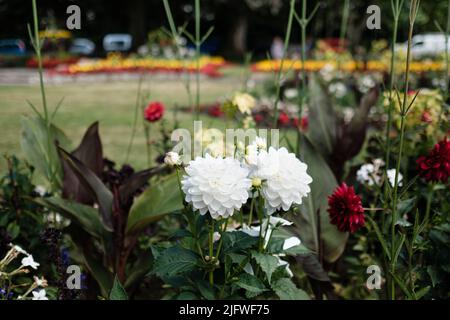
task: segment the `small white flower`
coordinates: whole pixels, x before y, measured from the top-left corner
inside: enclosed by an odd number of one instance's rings
[[[283,246],[283,250],[287,250],[293,247],[297,246],[301,244],[301,240],[297,237],[293,236],[293,237],[288,238],[284,241]]]
[[[164,159],[164,163],[169,166],[173,166],[180,165],[181,163],[181,159],[178,153],[171,151],[169,152],[167,152],[165,157]]]
[[[238,108],[241,113],[246,114],[251,114],[251,110],[255,107],[256,103],[256,100],[250,95],[246,93],[237,93],[234,97],[232,101],[233,104]]]
[[[246,163],[249,165],[257,165],[258,156],[258,152],[256,144],[251,144],[247,146],[245,150],[245,154],[244,158]]]
[[[255,177],[260,178],[263,182],[261,192],[265,200],[265,206],[269,214],[281,209],[285,211],[289,210],[293,204],[302,204],[302,197],[306,197],[311,190],[309,186],[313,179],[307,173],[307,165],[296,158],[294,154],[289,152],[283,147],[277,150],[271,146],[268,151],[262,149],[258,154],[257,161],[257,165],[252,168],[251,177]]]
[[[25,267],[30,267],[34,269],[38,269],[37,268],[40,264],[34,261],[33,257],[32,255],[28,255],[28,256],[23,258],[21,261],[22,266]]]
[[[285,90],[284,93],[285,98],[289,99],[293,99],[297,97],[298,95],[298,90],[294,88],[289,88]]]
[[[216,242],[220,240],[221,236],[222,235],[218,232],[214,232],[213,235],[213,242]]]
[[[47,287],[47,281],[44,277],[40,278],[36,276],[33,277],[35,285],[38,287]]]
[[[390,169],[386,171],[389,182],[392,187],[394,187],[395,183],[395,179],[396,169]],[[402,183],[403,177],[402,175],[399,171],[398,176],[398,186],[400,187],[404,184]]]
[[[373,164],[369,163],[370,164],[365,164],[361,166],[359,170],[357,171],[356,176],[357,181],[363,184],[367,184],[371,186],[375,184],[379,185],[381,178],[379,175],[379,173],[375,170],[375,166]]]
[[[19,246],[17,245],[9,244],[13,249],[19,253],[26,255],[28,255],[30,254]]]
[[[257,136],[253,142],[254,146],[255,144],[258,150],[266,150],[267,148],[267,143],[266,139],[265,139],[261,137]]]
[[[331,84],[330,83],[329,89],[330,93],[332,93],[335,97],[340,98],[344,97],[346,95],[347,91],[347,89],[345,85],[341,82],[335,82]]]
[[[35,192],[41,196],[44,197],[47,191],[45,187],[41,185],[37,185],[34,190],[34,192]]]
[[[221,217],[225,218],[233,215],[234,211],[240,209],[247,201],[251,185],[251,181],[248,177],[249,170],[243,167],[238,160],[231,158],[214,158],[207,154],[204,158],[198,157],[194,160],[190,162],[186,169],[186,174],[183,178],[182,183],[182,189],[185,194],[185,198],[186,202],[191,203],[194,210],[198,210],[203,215],[209,212],[212,218],[217,219]]]
[[[343,107],[343,115],[344,121],[346,124],[350,123],[353,118],[355,113],[353,108],[349,107],[345,107],[344,109]]]
[[[33,296],[32,300],[48,300],[47,296],[46,298],[46,293],[45,289],[39,289],[41,290],[36,290],[32,292]]]
[[[380,170],[385,164],[384,160],[379,158],[375,159],[374,158],[373,162],[375,170],[376,171]]]

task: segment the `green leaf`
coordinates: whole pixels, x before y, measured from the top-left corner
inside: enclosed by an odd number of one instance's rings
[[[398,216],[402,217],[403,215],[408,213],[414,208],[416,201],[416,197],[414,197],[400,201],[397,205],[397,210]]]
[[[11,222],[7,227],[7,231],[10,237],[14,240],[20,233],[20,226],[14,222]]]
[[[415,294],[415,299],[418,300],[420,299],[428,293],[431,288],[432,287],[428,286],[426,287],[425,287],[421,289],[417,292]]]
[[[98,210],[90,206],[85,205],[66,199],[55,197],[50,197],[46,198],[36,198],[34,201],[50,209],[59,213],[65,217],[80,225],[88,233],[95,237],[101,238],[108,237],[109,234],[99,219]]]
[[[185,274],[194,270],[198,265],[198,255],[194,252],[190,250],[183,248],[180,246],[175,246],[170,248],[163,251],[156,259],[154,263],[153,269],[153,273],[161,277],[171,277],[177,275]]]
[[[61,156],[68,165],[73,171],[80,180],[80,182],[84,184],[90,191],[95,197],[98,203],[102,222],[103,222],[105,228],[109,231],[113,231],[112,220],[113,196],[110,190],[107,188],[96,174],[82,163],[82,162],[61,148],[58,148]]]
[[[310,298],[308,294],[304,291],[296,287],[294,283],[288,278],[282,278],[272,283],[272,288],[281,300],[310,300]]]
[[[238,280],[235,284],[241,288],[245,289],[247,292],[251,293],[253,297],[262,293],[267,290],[263,283],[256,277],[247,273],[244,273],[240,275]]]
[[[198,281],[196,281],[196,284],[199,291],[204,298],[208,300],[214,300],[215,298],[214,288],[209,284],[209,282],[202,280]]]
[[[264,254],[254,251],[252,251],[252,256],[264,272],[266,275],[269,283],[269,285],[271,281],[271,277],[273,273],[278,267],[278,259],[272,255]]]
[[[385,253],[389,260],[391,260],[391,254],[389,250],[389,248],[378,226],[374,220],[369,216],[367,215],[366,217],[369,222],[372,226]]]
[[[332,153],[336,138],[336,118],[332,102],[330,96],[314,75],[309,83],[310,97],[310,113],[308,118],[309,124],[308,136],[314,145],[320,150],[322,155],[327,155]]]
[[[92,275],[99,285],[101,292],[104,297],[108,296],[113,284],[113,277],[112,273],[107,270],[100,262],[91,257],[89,253],[85,250],[83,250],[83,256],[85,264],[91,275]]]
[[[144,228],[149,224],[162,218],[164,215],[183,208],[182,196],[180,193],[176,174],[172,174],[146,189],[134,202],[130,210],[127,225],[127,233],[134,233]]]
[[[320,237],[322,244],[323,256],[326,261],[331,263],[337,260],[343,252],[348,238],[348,234],[339,231],[336,226],[331,224],[329,216],[327,211],[328,205],[327,197],[334,192],[337,182],[331,170],[320,154],[314,148],[308,139],[304,137],[302,145],[302,150],[300,150],[304,162],[308,165],[307,172],[314,180],[310,185],[311,192],[303,201],[299,208],[301,213],[289,217],[290,220],[295,222],[294,226],[287,229],[292,233],[300,238],[305,246],[313,252],[318,253],[320,248],[318,230],[318,211],[320,214]]]
[[[110,292],[109,296],[109,300],[128,300],[128,296],[125,290],[122,286],[116,274],[114,281],[113,286]]]
[[[39,117],[23,117],[21,127],[22,127],[21,148],[28,162],[33,166],[50,182],[55,182],[60,186],[62,183],[62,169],[57,150],[54,143],[56,139],[60,145],[68,145],[68,140],[62,131],[52,124],[50,130],[50,137],[48,133],[47,125],[43,119]]]
[[[249,235],[241,231],[234,231],[232,232],[227,232],[222,235],[223,239],[223,253],[236,252],[250,248],[258,242],[258,238]]]

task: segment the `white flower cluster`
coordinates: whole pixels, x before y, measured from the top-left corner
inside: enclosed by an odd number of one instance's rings
[[[24,255],[21,261],[21,266],[12,273],[4,273],[8,276],[11,276],[15,274],[28,273],[26,267],[30,267],[34,269],[38,268],[40,264],[34,260],[33,256],[21,247],[17,245],[9,244],[11,248],[6,255],[1,261],[0,267],[4,267],[11,263],[14,259],[20,255]],[[44,277],[38,278],[40,277],[33,276],[34,281],[31,285],[27,293],[31,292],[33,296],[31,300],[48,300],[46,294],[46,290],[42,289],[48,286],[47,282]],[[26,298],[25,296],[18,296],[18,300],[22,300]]]
[[[267,152],[267,144],[265,140],[258,137],[253,143],[245,148],[245,154],[242,161],[232,158],[214,158],[207,154],[205,157],[198,157],[189,163],[182,181],[182,189],[185,194],[185,200],[203,215],[209,212],[214,219],[229,217],[246,203],[251,194],[252,185],[259,188],[261,194],[265,201],[265,207],[269,215],[280,209],[285,211],[289,210],[293,204],[302,204],[302,198],[307,196],[310,191],[309,185],[313,180],[307,173],[307,165],[296,158],[294,154],[289,152],[284,148],[276,149],[271,146]]]
[[[376,185],[380,186],[383,180],[382,177],[383,175],[382,168],[385,164],[383,160],[379,159],[375,159],[372,163],[368,163],[361,166],[359,170],[357,171],[356,176],[357,181],[362,184],[366,184],[370,186]],[[385,172],[387,173],[387,177],[391,186],[393,187],[395,183],[395,177],[396,169],[389,169]],[[402,187],[402,181],[403,177],[400,172],[398,175],[398,185]]]

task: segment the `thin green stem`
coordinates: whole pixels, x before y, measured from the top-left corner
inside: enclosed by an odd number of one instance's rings
[[[224,226],[221,232],[221,236],[219,242],[219,243],[216,254],[216,260],[218,260],[222,246],[223,242],[223,235],[226,231],[228,224],[229,218],[226,218]]]
[[[306,93],[306,72],[305,68],[306,58],[306,30],[308,22],[306,18],[307,2],[306,0],[302,0],[302,23],[300,24],[301,30],[301,84],[298,91],[299,99],[299,105],[298,120],[300,124],[300,128],[297,128],[297,133],[296,154],[299,158],[301,147],[301,129],[300,131],[301,126],[302,116],[304,103],[306,99],[305,95]]]
[[[196,44],[195,42],[196,54],[196,102],[195,119],[199,121],[200,103],[200,48],[201,44],[200,33],[200,0],[195,0],[195,36]]]
[[[43,78],[42,58],[41,53],[41,42],[39,37],[39,33],[38,18],[37,11],[36,0],[33,0],[32,3],[33,12],[34,32],[34,42],[36,57],[37,57],[40,88],[43,106],[44,112],[44,118],[48,124],[49,117],[48,116],[48,112],[46,96]]]
[[[213,247],[213,243],[214,225],[214,219],[211,219],[209,234],[208,240],[209,246],[209,258],[212,263],[214,260]],[[212,269],[209,273],[209,281],[211,286],[214,286],[214,273]]]
[[[391,272],[394,276],[396,268],[394,257],[396,249],[395,246],[395,227],[397,219],[398,186],[399,183],[398,178],[403,154],[406,118],[407,114],[407,94],[409,86],[410,61],[411,59],[411,46],[415,19],[417,15],[419,4],[419,0],[411,0],[410,16],[407,51],[405,78],[405,84],[402,104],[401,109],[400,139],[395,176],[395,180],[393,192],[392,217],[391,226]],[[391,281],[391,299],[395,301],[395,285],[394,281]]]
[[[127,149],[127,151],[124,163],[128,163],[129,157],[134,139],[136,132],[137,123],[139,111],[140,98],[141,94],[141,89],[144,75],[142,73],[140,77],[139,77],[137,94],[136,99],[134,114],[133,124],[132,127],[132,131],[129,143]]]
[[[254,206],[255,198],[253,195],[250,206],[250,211],[248,221],[248,222],[249,227],[252,223],[253,215]]]
[[[290,4],[290,8],[288,21],[286,33],[284,41],[284,46],[283,53],[276,79],[276,93],[274,105],[273,126],[275,129],[278,124],[278,112],[279,114],[278,106],[280,98],[281,78],[283,71],[284,62],[286,57],[289,46],[291,32],[295,9],[295,0],[291,0]]]

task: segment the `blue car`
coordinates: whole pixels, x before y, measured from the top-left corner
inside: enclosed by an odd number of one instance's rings
[[[0,40],[0,55],[7,56],[25,56],[26,54],[26,47],[25,42],[19,39],[3,39],[5,40]]]

